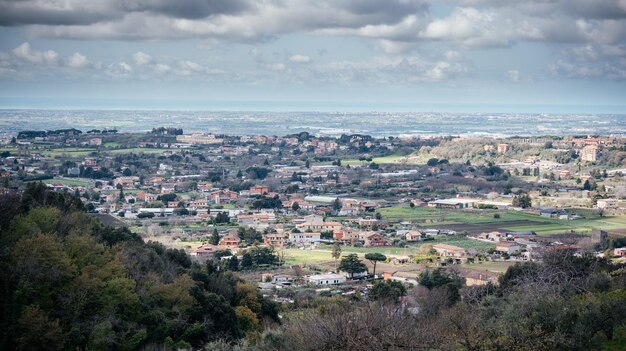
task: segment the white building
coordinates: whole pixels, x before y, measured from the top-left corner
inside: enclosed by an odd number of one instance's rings
[[[338,274],[328,273],[330,274],[312,275],[308,277],[308,283],[315,285],[333,285],[342,284],[346,282],[346,277],[342,275]]]
[[[297,245],[306,245],[316,243],[320,241],[321,239],[321,233],[319,232],[307,232],[295,233],[291,232],[289,236],[289,240],[293,243]]]

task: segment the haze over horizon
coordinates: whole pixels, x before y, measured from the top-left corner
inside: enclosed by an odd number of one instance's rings
[[[128,3],[111,0],[89,2],[80,0],[16,1],[1,0],[0,5],[0,108],[229,110],[416,111],[562,113],[626,113],[626,2],[622,0],[536,0],[530,1],[452,0],[437,2],[424,0],[268,1],[261,3],[245,0],[192,0],[177,2],[150,0]]]

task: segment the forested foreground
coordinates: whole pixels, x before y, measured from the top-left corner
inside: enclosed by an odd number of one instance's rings
[[[181,250],[166,249],[160,244],[144,243],[141,238],[125,229],[105,227],[82,211],[82,203],[71,195],[48,191],[43,185],[32,185],[22,196],[8,195],[0,197],[0,229],[1,233],[0,270],[0,313],[2,334],[0,344],[1,350],[124,350],[143,349],[166,350],[198,348],[213,340],[235,341],[260,331],[262,325],[270,325],[278,321],[276,305],[258,296],[256,287],[245,283],[229,272],[220,272],[212,265],[197,265]]]
[[[228,271],[220,271],[213,264],[195,265],[184,252],[165,248],[158,244],[142,242],[141,238],[126,230],[105,227],[82,211],[82,204],[71,195],[47,191],[43,185],[32,185],[22,196],[10,195],[0,197],[1,260],[0,275],[0,312],[2,336],[0,349],[149,350],[197,349],[206,350],[527,350],[626,350],[626,269],[594,257],[577,257],[571,252],[564,251],[548,255],[543,263],[527,263],[514,266],[502,277],[499,286],[463,287],[460,280],[437,271],[421,278],[423,285],[409,290],[395,283],[378,283],[369,295],[372,301],[364,301],[361,296],[325,298],[308,297],[308,302],[283,311],[284,319],[279,324],[277,306],[259,296],[255,287],[245,283]]]

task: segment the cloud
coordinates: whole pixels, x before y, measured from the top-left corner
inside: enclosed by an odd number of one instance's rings
[[[76,68],[81,68],[89,66],[90,64],[86,56],[80,53],[77,52],[73,54],[67,59],[67,64],[69,67]]]
[[[27,61],[31,63],[36,63],[57,64],[59,61],[59,57],[58,53],[52,50],[42,51],[34,51],[28,42],[25,42],[12,50],[12,53],[18,58]]]
[[[152,59],[153,58],[149,55],[140,51],[133,54],[133,59],[136,64],[142,66],[140,65],[145,65],[151,63]]]
[[[298,54],[296,54],[289,57],[289,61],[296,63],[301,63],[306,64],[311,62],[311,60],[309,56]]]
[[[178,66],[175,73],[181,76],[190,76],[195,73],[199,73],[209,75],[218,75],[226,73],[224,70],[208,68],[202,65],[192,61],[187,60],[183,60],[178,62]]]
[[[166,64],[159,63],[155,65],[154,68],[155,73],[160,74],[165,74],[171,71],[171,67],[170,66]]]

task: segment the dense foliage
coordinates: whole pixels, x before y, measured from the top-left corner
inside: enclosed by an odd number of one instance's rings
[[[144,243],[141,238],[124,228],[118,229],[106,227],[82,211],[82,203],[71,194],[48,191],[43,184],[30,186],[22,196],[10,195],[0,197],[0,295],[0,326],[3,330],[0,349],[36,350],[41,349],[112,349],[129,350],[150,347],[166,349],[198,347],[214,339],[236,340],[249,332],[257,332],[262,319],[277,320],[276,306],[262,299],[254,286],[245,283],[231,273],[219,269],[211,263],[202,266],[192,262],[184,251],[168,249],[157,243]]]

